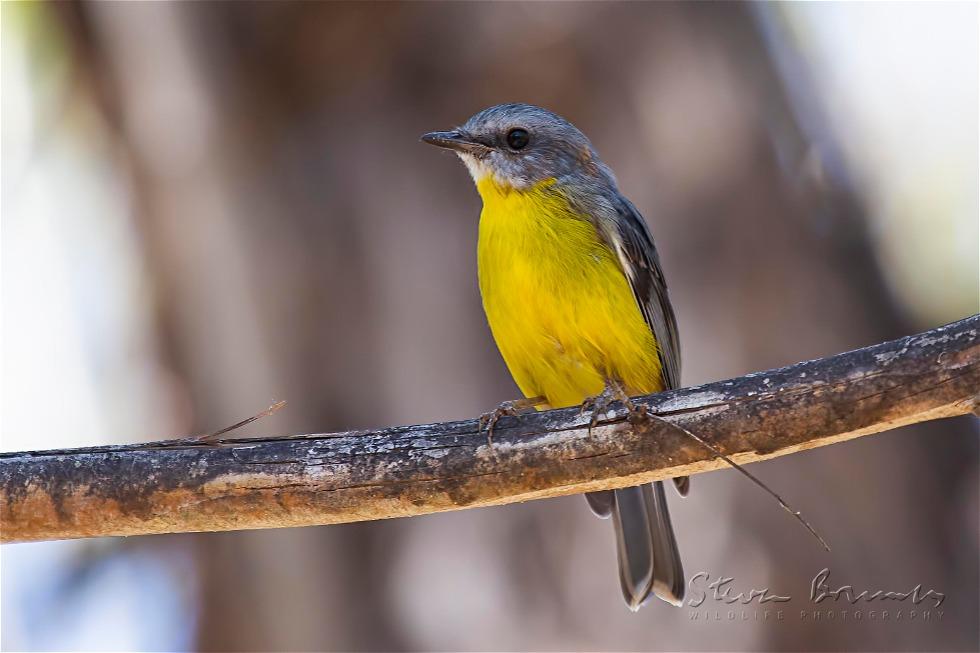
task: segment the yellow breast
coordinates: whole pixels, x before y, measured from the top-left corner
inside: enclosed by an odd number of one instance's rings
[[[645,322],[614,252],[601,241],[593,225],[583,216],[574,213],[551,179],[523,192],[498,185],[488,176],[476,184],[484,203],[480,221],[478,254],[479,280],[483,303],[492,333],[511,374],[526,397],[545,396],[552,407],[576,405],[602,391],[607,378],[619,379],[632,395],[663,390],[660,364],[653,334]]]

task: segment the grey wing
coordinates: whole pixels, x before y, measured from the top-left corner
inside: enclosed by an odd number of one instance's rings
[[[660,361],[662,366],[666,389],[678,388],[680,384],[680,349],[678,331],[675,316],[669,299],[667,286],[652,237],[643,218],[628,199],[620,197],[616,207],[616,219],[607,218],[599,221],[604,236],[616,253],[644,318],[651,329],[658,344]]]

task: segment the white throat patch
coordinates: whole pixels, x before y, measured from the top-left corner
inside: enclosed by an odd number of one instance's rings
[[[456,153],[465,165],[471,176],[474,182],[478,184],[483,179],[492,174],[490,168],[481,161],[469,153],[456,151]]]
[[[495,169],[480,159],[466,152],[457,151],[456,153],[465,165],[475,183],[478,184],[488,177],[492,176],[496,184],[502,187],[508,187],[516,189],[526,189],[532,185],[531,180],[518,176],[502,176],[500,171]]]

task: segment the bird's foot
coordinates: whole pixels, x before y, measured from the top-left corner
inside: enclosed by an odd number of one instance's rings
[[[593,428],[597,425],[601,416],[606,410],[610,404],[618,399],[615,395],[615,391],[611,384],[607,383],[603,391],[598,395],[586,398],[582,403],[580,407],[580,415],[584,415],[589,410],[591,414],[588,429],[588,433],[591,438]]]
[[[544,397],[536,397],[504,401],[491,411],[481,415],[478,426],[479,430],[487,429],[487,443],[491,450],[493,449],[493,431],[500,418],[506,416],[518,416],[522,413],[537,406],[543,405],[546,401]]]
[[[597,425],[601,416],[614,401],[620,401],[628,411],[628,419],[631,423],[647,418],[647,411],[645,406],[635,404],[620,383],[614,380],[608,380],[602,393],[593,397],[586,398],[580,408],[580,415],[591,409],[591,416],[589,426],[589,435],[591,436],[592,429]]]

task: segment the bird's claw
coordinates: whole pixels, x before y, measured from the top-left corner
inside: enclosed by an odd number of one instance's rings
[[[519,401],[509,400],[501,403],[495,409],[481,415],[479,421],[479,430],[487,429],[487,443],[491,450],[493,449],[493,431],[500,418],[506,416],[518,416],[520,411]]]
[[[480,416],[478,428],[481,432],[485,425],[487,428],[487,442],[492,452],[493,450],[493,439],[492,441],[493,430],[497,422],[501,417],[508,416],[518,416],[523,412],[538,407],[547,407],[547,399],[542,396],[534,396],[521,399],[504,401],[493,410]]]
[[[635,404],[619,383],[610,380],[606,385],[602,393],[595,396],[586,398],[580,406],[580,415],[584,415],[587,410],[591,410],[591,415],[588,432],[590,436],[594,427],[598,425],[601,416],[614,401],[620,401],[628,412],[628,419],[632,422],[647,418],[647,410],[645,406]]]
[[[586,398],[582,403],[580,407],[580,415],[584,415],[586,411],[591,411],[588,433],[591,438],[593,428],[598,425],[600,417],[615,399],[609,387],[607,385],[601,394],[595,396]]]

